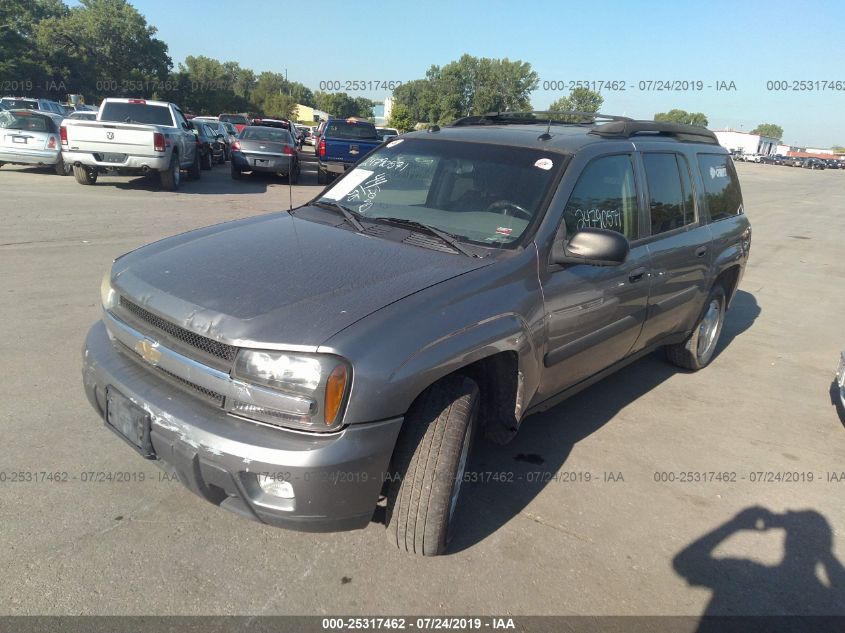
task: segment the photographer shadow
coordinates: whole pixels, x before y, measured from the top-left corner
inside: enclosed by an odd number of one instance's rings
[[[624,408],[658,386],[681,370],[666,362],[661,350],[643,358],[548,410],[531,416],[523,421],[519,433],[505,447],[482,441],[476,445],[464,479],[454,533],[448,550],[452,553],[468,548],[492,534],[520,513],[556,477],[569,475],[563,467],[575,445],[611,421]],[[728,312],[716,352],[716,357],[739,335],[750,327],[762,311],[751,293],[738,291]]]
[[[822,515],[813,510],[791,511],[778,515],[760,507],[749,507],[738,513],[735,517],[684,548],[673,560],[673,569],[691,585],[710,588],[712,597],[699,623],[698,633],[732,630],[759,630],[751,627],[756,624],[768,631],[802,630],[802,626],[810,623],[794,616],[845,616],[845,568],[832,552],[833,541],[831,527]],[[740,531],[764,531],[781,528],[785,532],[784,553],[781,562],[775,565],[766,565],[744,558],[718,558],[713,555],[715,548]],[[764,620],[727,619],[723,616],[764,616]]]

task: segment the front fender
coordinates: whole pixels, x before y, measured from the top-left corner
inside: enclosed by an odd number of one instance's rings
[[[353,381],[345,417],[347,423],[360,423],[403,415],[422,391],[441,378],[457,370],[494,355],[507,352],[514,354],[513,377],[520,372],[526,402],[539,385],[543,327],[543,303],[536,272],[536,251],[532,249],[494,264],[457,276],[383,308],[329,339],[318,351],[337,354],[349,359],[353,368]]]

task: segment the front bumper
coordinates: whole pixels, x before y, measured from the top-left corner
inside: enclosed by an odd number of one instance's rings
[[[242,152],[233,152],[231,158],[232,164],[237,168],[243,171],[252,171],[288,174],[292,168],[292,157],[286,156],[263,154],[245,154]]]
[[[62,154],[66,165],[81,165],[89,167],[99,167],[111,169],[138,171],[166,171],[170,165],[170,155],[166,154],[144,155],[129,155],[121,162],[108,162],[98,159],[98,154],[90,152],[77,152],[64,150]],[[99,154],[100,159],[103,154]]]
[[[277,526],[306,531],[336,531],[366,527],[372,517],[403,418],[345,427],[338,432],[324,435],[281,429],[231,416],[224,411],[194,397],[165,380],[112,344],[103,322],[98,322],[89,331],[83,351],[83,379],[86,395],[101,417],[105,416],[106,387],[115,389],[149,414],[151,419],[151,440],[157,458],[167,470],[173,470],[184,485],[207,500],[249,518]],[[258,486],[258,475],[264,473],[291,484],[295,497],[290,499],[268,495]]]
[[[59,161],[61,154],[61,150],[44,150],[17,148],[11,149],[3,147],[0,151],[0,163],[35,165],[54,165]]]

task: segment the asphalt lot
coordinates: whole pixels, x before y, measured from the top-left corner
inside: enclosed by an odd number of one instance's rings
[[[516,440],[505,448],[481,444],[473,468],[480,472],[511,472],[521,479],[473,484],[466,487],[467,510],[450,556],[421,560],[391,550],[378,523],[358,532],[315,535],[284,531],[248,521],[210,505],[172,481],[159,481],[159,469],[139,457],[104,427],[86,401],[81,384],[80,351],[86,330],[99,316],[99,283],[113,257],[156,239],[196,227],[287,208],[290,194],[286,182],[265,176],[234,183],[222,165],[171,194],[142,179],[103,176],[94,188],[43,171],[5,166],[0,170],[0,329],[5,369],[0,391],[3,446],[0,489],[0,614],[638,614],[777,613],[801,608],[814,613],[845,609],[845,581],[834,580],[845,556],[845,427],[831,401],[831,383],[839,352],[844,348],[845,262],[841,251],[845,232],[845,172],[808,170],[740,163],[738,168],[754,233],[750,264],[726,323],[717,357],[708,369],[694,374],[676,371],[657,355],[645,358],[550,411],[528,419]],[[69,472],[71,481],[11,483],[10,472]],[[306,165],[300,185],[291,188],[294,206],[319,192],[312,166]],[[144,472],[145,481],[89,483],[84,472]],[[737,513],[757,505],[779,515],[771,529],[754,530],[754,517]],[[797,481],[752,482],[760,471],[806,473]],[[680,482],[684,471],[702,472],[709,481]],[[675,473],[675,482],[655,482],[655,473]],[[696,586],[674,570],[672,560],[683,551],[679,566]],[[712,544],[694,542],[717,528]],[[719,482],[707,473],[729,473]]]

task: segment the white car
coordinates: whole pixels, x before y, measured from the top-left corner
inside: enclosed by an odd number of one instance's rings
[[[839,364],[835,376],[835,381],[838,388],[839,400],[843,411],[845,411],[845,352],[842,352],[840,358]]]
[[[65,175],[70,172],[65,166],[61,152],[60,133],[61,117],[55,114],[27,109],[12,109],[8,110],[0,110],[0,165],[7,163],[51,167],[59,175]]]

